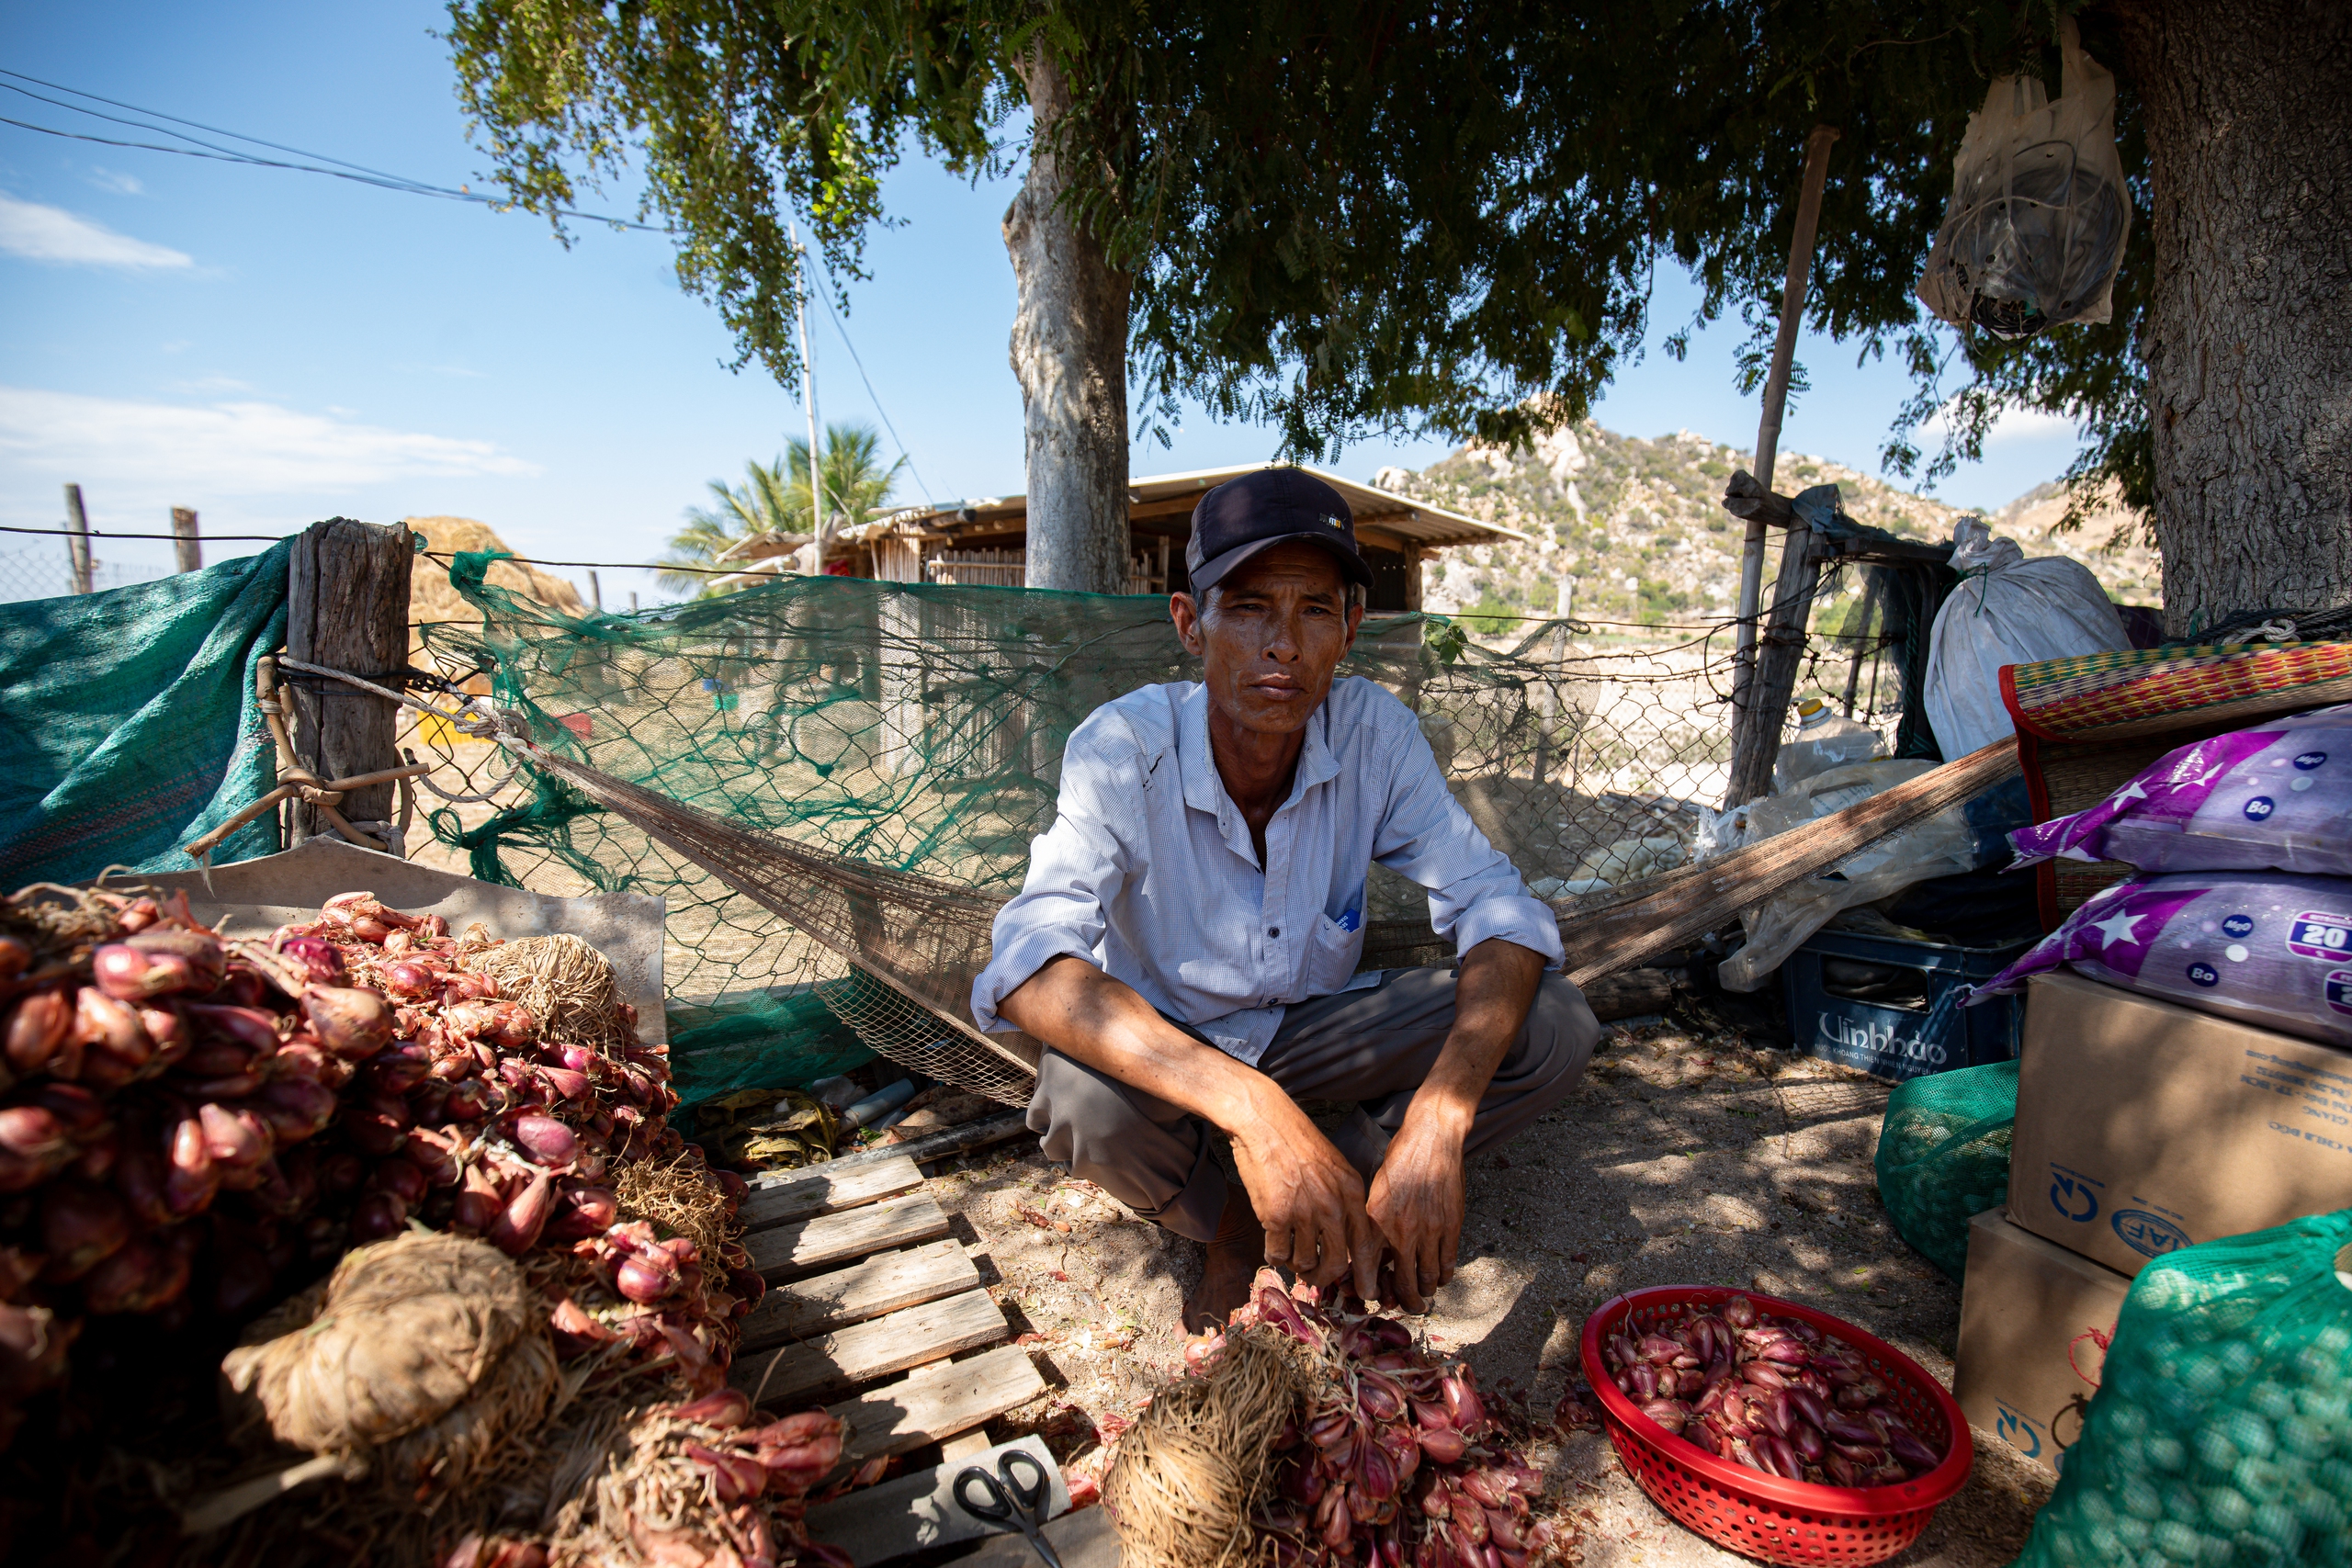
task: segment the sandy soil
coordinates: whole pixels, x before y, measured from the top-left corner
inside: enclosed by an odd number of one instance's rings
[[[1700,1021],[1647,1020],[1612,1027],[1577,1095],[1502,1152],[1479,1157],[1473,1169],[1461,1269],[1425,1324],[1434,1344],[1467,1357],[1490,1390],[1518,1385],[1543,1419],[1576,1372],[1577,1337],[1587,1312],[1621,1290],[1674,1282],[1731,1283],[1816,1304],[1893,1343],[1949,1385],[1960,1291],[1894,1235],[1875,1197],[1871,1163],[1888,1086],[1806,1058],[1747,1047],[1738,1034]],[[1199,1248],[1135,1218],[1104,1193],[1048,1163],[1032,1147],[946,1172],[934,1186],[969,1244],[992,1260],[991,1290],[1035,1350],[1056,1393],[991,1430],[1044,1430],[1066,1461],[1099,1462],[1100,1443],[1180,1361],[1179,1303],[1200,1269]],[[1588,1566],[1744,1562],[1686,1531],[1645,1499],[1599,1433],[1581,1432],[1535,1448]],[[2016,1556],[2051,1480],[1981,1433],[1973,1478],[1898,1562],[1988,1568]]]

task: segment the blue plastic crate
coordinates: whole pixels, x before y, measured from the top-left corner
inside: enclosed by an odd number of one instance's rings
[[[1959,986],[1980,983],[1996,974],[2031,943],[1982,949],[1931,943],[1888,936],[1824,929],[1789,956],[1781,970],[1791,1030],[1800,1051],[1894,1081],[2016,1058],[2024,998],[1998,997],[1973,1008],[1948,1007],[1939,1020],[1936,1006]]]

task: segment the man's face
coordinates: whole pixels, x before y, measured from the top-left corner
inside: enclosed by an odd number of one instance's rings
[[[1338,664],[1350,648],[1363,610],[1347,604],[1344,576],[1329,550],[1303,541],[1288,541],[1263,551],[1230,572],[1207,595],[1206,607],[1190,594],[1172,595],[1171,611],[1186,650],[1204,660],[1204,681],[1211,700],[1238,728],[1278,735],[1298,731],[1328,694]]]

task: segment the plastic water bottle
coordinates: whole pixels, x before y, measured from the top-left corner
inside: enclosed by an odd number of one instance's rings
[[[1879,752],[1880,738],[1874,730],[1858,721],[1834,714],[1819,697],[1810,697],[1800,704],[1797,735],[1781,746],[1774,770],[1775,791],[1785,791],[1793,785],[1833,768],[1873,759]]]

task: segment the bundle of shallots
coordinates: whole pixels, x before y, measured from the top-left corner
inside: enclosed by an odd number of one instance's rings
[[[1623,1333],[1608,1337],[1601,1352],[1613,1382],[1657,1427],[1716,1455],[1773,1476],[1847,1487],[1878,1486],[1915,1479],[1936,1468],[1945,1457],[1889,1403],[1890,1391],[1852,1348],[1798,1317],[1766,1314],[1745,1294],[1729,1297],[1717,1314],[1697,1314],[1637,1337]],[[1564,1402],[1564,1424],[1572,1414]]]
[[[477,926],[456,937],[438,916],[406,914],[355,891],[262,941],[227,940],[191,919],[186,902],[38,886],[0,905],[0,1444],[22,1400],[63,1379],[74,1337],[88,1314],[155,1314],[168,1329],[201,1316],[236,1326],[318,1277],[345,1251],[419,1226],[481,1238],[521,1264],[548,1309],[558,1355],[598,1354],[602,1370],[677,1374],[692,1393],[722,1384],[736,1325],[762,1288],[730,1228],[741,1180],[709,1170],[669,1126],[666,1051],[643,1043],[601,957],[571,938],[501,942]],[[510,986],[543,999],[553,1026],[503,992]],[[624,1190],[648,1207],[624,1213]]]
[[[1303,1285],[1286,1290],[1272,1270],[1261,1270],[1250,1303],[1234,1314],[1225,1333],[1187,1348],[1193,1376],[1216,1379],[1228,1348],[1273,1330],[1287,1346],[1296,1393],[1286,1417],[1272,1425],[1262,1484],[1250,1486],[1245,1517],[1251,1550],[1282,1568],[1524,1568],[1553,1542],[1552,1527],[1531,1515],[1543,1478],[1503,1442],[1466,1365],[1435,1357],[1400,1320]],[[1121,1472],[1155,1465],[1149,1410],[1124,1438],[1104,1495],[1112,1506],[1134,1485]],[[1177,1547],[1149,1553],[1174,1568],[1204,1568],[1226,1555],[1213,1527]],[[1121,1517],[1123,1545],[1130,1541],[1130,1521]],[[1158,1527],[1138,1521],[1136,1529],[1147,1536]]]
[[[569,1568],[733,1563],[769,1568],[798,1562],[851,1568],[846,1552],[808,1540],[805,1528],[806,1495],[839,1466],[844,1430],[839,1418],[816,1409],[753,1427],[751,1401],[739,1390],[721,1389],[684,1404],[646,1412],[605,1432],[595,1461],[562,1466],[567,1472],[591,1471],[591,1480],[564,1499],[547,1533],[546,1560]],[[469,1537],[443,1559],[439,1568],[491,1568],[492,1558]],[[538,1550],[537,1542],[522,1537],[503,1543],[514,1568],[514,1552]]]
[[[331,1260],[343,1243],[342,1224],[318,1211],[356,1196],[369,1173],[357,1158],[314,1146],[342,1108],[338,1091],[395,1037],[394,1011],[380,993],[346,984],[341,974],[291,974],[262,946],[226,942],[190,918],[185,902],[38,885],[0,904],[0,1445],[5,1445],[21,1399],[63,1378],[68,1347],[88,1314],[162,1314],[170,1325],[203,1310],[241,1316],[265,1304],[287,1269]]]
[[[367,893],[330,898],[317,920],[278,928],[270,943],[279,956],[377,986],[392,1001],[398,1040],[367,1068],[370,1096],[358,1107],[352,1134],[408,1167],[375,1187],[352,1224],[352,1240],[368,1241],[413,1222],[480,1237],[525,1262],[548,1300],[557,1355],[568,1360],[594,1351],[628,1365],[674,1372],[694,1393],[723,1384],[740,1319],[764,1288],[732,1232],[733,1207],[745,1190],[740,1179],[710,1169],[665,1122],[675,1097],[668,1086],[666,1051],[637,1040],[635,1010],[618,997],[608,964],[575,937],[531,938],[503,943],[477,925],[452,938],[437,920],[391,909]],[[545,1016],[506,993],[528,994]]]

